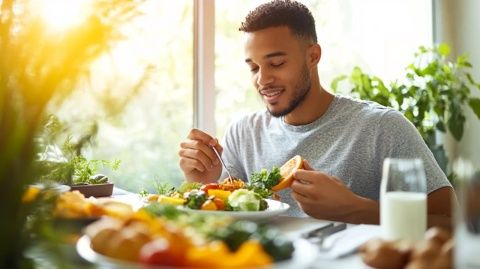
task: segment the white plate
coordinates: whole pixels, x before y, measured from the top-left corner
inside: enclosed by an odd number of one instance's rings
[[[267,210],[261,211],[218,211],[200,210],[192,209],[184,207],[179,207],[179,210],[192,213],[201,214],[211,215],[226,216],[230,217],[234,219],[238,219],[254,221],[265,220],[272,217],[285,213],[290,207],[288,204],[277,201],[276,200],[266,199],[268,206]]]
[[[167,269],[190,269],[185,267],[152,266],[147,266],[136,263],[111,258],[96,252],[90,247],[90,240],[88,236],[84,235],[77,241],[76,247],[78,254],[86,260],[99,266],[97,268],[116,268],[120,269],[137,268],[148,269],[146,268]],[[291,259],[273,264],[273,267],[277,269],[287,269],[296,268],[294,269],[308,268],[312,265],[316,258],[318,253],[318,248],[307,241],[303,239],[298,239],[294,241],[294,246],[295,250]],[[272,266],[268,266],[260,268],[272,268]],[[256,269],[260,269],[258,266]]]

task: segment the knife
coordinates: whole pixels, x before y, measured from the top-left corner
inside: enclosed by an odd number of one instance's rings
[[[331,229],[334,225],[334,223],[329,223],[329,224],[319,227],[304,233],[301,236],[306,239],[317,236],[318,234],[327,229]]]
[[[347,226],[346,223],[342,223],[335,225],[334,223],[330,223],[330,224],[315,229],[302,235],[303,238],[307,239],[313,243],[320,243],[324,240],[323,239],[333,234],[341,231],[346,229]]]

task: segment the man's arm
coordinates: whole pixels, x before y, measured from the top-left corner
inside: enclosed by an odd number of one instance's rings
[[[457,203],[456,195],[451,187],[443,187],[431,192],[428,196],[428,201],[427,205],[428,209],[428,227],[437,226],[443,227],[451,230],[453,224],[452,221],[452,212],[453,203]]]
[[[379,224],[380,220],[380,205],[376,201],[359,196],[354,193],[339,179],[318,171],[306,170],[300,169],[294,174],[295,179],[292,185],[292,195],[305,213],[315,218],[359,224]],[[434,191],[428,195],[427,207],[428,217],[428,227],[434,226],[451,227],[451,202],[455,195],[451,187],[444,187]]]
[[[448,229],[452,229],[452,204],[456,199],[455,193],[451,187],[442,187],[430,193],[427,198],[427,221],[428,227],[439,226]],[[365,198],[357,196],[354,203],[359,206],[351,205],[358,208],[359,209],[346,219],[351,223],[380,224],[380,205],[378,202]]]

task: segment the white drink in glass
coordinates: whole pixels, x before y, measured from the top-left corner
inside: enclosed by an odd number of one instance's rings
[[[423,236],[427,227],[427,195],[426,178],[424,170],[423,163],[420,159],[402,159],[386,158],[384,162],[383,168],[380,199],[380,221],[383,237],[388,240],[395,240],[404,239],[414,242],[420,240]]]
[[[413,192],[392,191],[384,194],[381,201],[381,221],[383,238],[391,240],[404,239],[416,241],[422,238],[426,230],[427,224],[427,196],[425,193]]]

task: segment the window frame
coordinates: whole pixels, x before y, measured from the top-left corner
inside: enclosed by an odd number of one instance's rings
[[[193,127],[198,128],[210,134],[215,136],[216,127],[214,114],[215,114],[215,35],[215,0],[194,0],[194,14],[193,23],[194,35],[193,54],[194,59],[193,64],[193,72],[194,76],[193,85]]]

